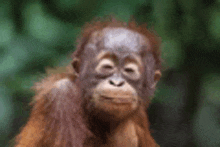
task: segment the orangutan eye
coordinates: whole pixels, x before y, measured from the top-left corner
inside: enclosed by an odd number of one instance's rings
[[[132,79],[138,79],[140,77],[140,73],[138,65],[134,63],[129,63],[125,65],[123,71],[124,75]]]
[[[128,63],[130,64],[125,65],[124,70],[126,73],[135,73],[139,72],[138,67],[138,65],[133,63]]]
[[[105,66],[104,64],[102,68],[107,69],[113,69],[113,66],[111,65],[105,64]]]
[[[105,59],[101,60],[99,64],[97,66],[95,70],[99,73],[105,73],[113,71],[114,67],[115,66],[113,61],[109,59]]]
[[[127,73],[131,73],[135,72],[134,69],[130,68],[126,68],[124,69]]]

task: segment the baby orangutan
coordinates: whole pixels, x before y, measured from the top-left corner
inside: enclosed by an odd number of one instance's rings
[[[143,26],[137,26],[133,20],[127,24],[111,18],[110,20],[98,21],[87,24],[84,28],[76,50],[73,54],[73,58],[71,63],[65,72],[51,75],[35,85],[36,96],[34,98],[32,111],[28,122],[16,139],[16,147],[156,147],[157,145],[150,133],[147,112],[146,110],[155,90],[155,86],[161,75],[160,69],[161,65],[160,53],[159,49],[160,43],[157,37]]]

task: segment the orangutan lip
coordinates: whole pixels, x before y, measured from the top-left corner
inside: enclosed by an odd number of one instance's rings
[[[130,98],[113,98],[111,97],[101,96],[102,100],[104,100],[116,103],[130,103],[134,101],[134,99]]]

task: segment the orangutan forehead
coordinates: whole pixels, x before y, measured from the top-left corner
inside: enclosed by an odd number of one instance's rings
[[[121,50],[125,49],[132,52],[138,52],[143,45],[146,44],[146,38],[142,35],[138,33],[131,30],[130,30],[123,28],[107,28],[103,30],[103,46],[108,49],[121,49]]]
[[[148,39],[143,35],[136,32],[135,31],[124,28],[105,28],[105,29],[93,33],[91,39],[88,44],[88,46],[94,48],[99,49],[103,49],[111,51],[132,52],[139,52],[142,47],[143,46],[148,48],[149,46]]]

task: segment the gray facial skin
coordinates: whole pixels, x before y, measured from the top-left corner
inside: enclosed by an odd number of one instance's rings
[[[146,42],[146,38],[142,35],[136,32],[123,28],[107,28],[102,31],[104,35],[103,38],[103,44],[104,48],[114,50],[119,49],[118,51],[122,50],[130,52],[139,52],[139,51],[143,44],[144,43]]]
[[[137,53],[141,51],[142,46],[147,46],[145,47],[150,48],[149,45],[149,40],[144,36],[143,35],[128,29],[118,27],[120,28],[106,28],[100,31],[94,32],[92,35],[92,36],[89,41],[85,47],[86,49],[84,50],[93,50],[95,54],[96,53],[101,51],[99,50],[105,49],[106,51],[115,52],[121,52],[125,53],[127,52],[131,53],[133,52]]]

